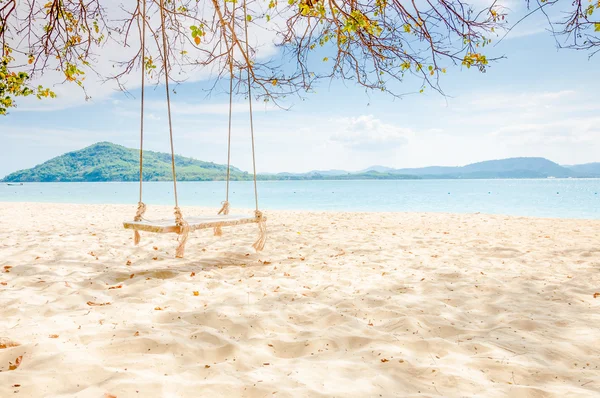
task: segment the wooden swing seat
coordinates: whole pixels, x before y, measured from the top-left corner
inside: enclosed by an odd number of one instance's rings
[[[190,228],[190,232],[201,229],[205,229],[219,227],[223,227],[254,223],[258,223],[267,219],[264,215],[261,219],[255,216],[247,215],[220,215],[193,217],[185,218]],[[126,221],[123,224],[125,229],[130,229],[140,231],[155,233],[180,233],[180,227],[176,225],[174,219],[164,219],[162,220]]]

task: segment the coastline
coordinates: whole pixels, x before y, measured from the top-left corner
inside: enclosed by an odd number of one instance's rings
[[[132,232],[122,229],[121,222],[134,216],[136,205],[89,205],[0,202],[0,272],[0,295],[4,302],[0,309],[0,343],[12,341],[20,345],[0,350],[0,396],[20,395],[97,397],[107,393],[118,397],[209,396],[299,396],[533,396],[598,396],[600,387],[597,376],[600,365],[599,309],[600,271],[600,220],[558,219],[481,214],[308,211],[267,210],[269,235],[265,252],[255,254],[250,247],[256,236],[256,225],[226,228],[218,239],[209,231],[190,234],[184,259],[175,259],[176,236],[143,234],[139,248],[132,245]],[[149,206],[147,218],[172,217],[172,206]],[[215,213],[215,208],[184,207],[184,215]],[[22,355],[21,366],[8,372],[8,365]]]

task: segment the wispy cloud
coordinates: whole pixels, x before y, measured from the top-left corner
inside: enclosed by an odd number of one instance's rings
[[[401,127],[385,123],[371,115],[364,115],[358,117],[344,118],[337,120],[338,131],[330,136],[330,140],[341,143],[346,146],[359,150],[380,150],[392,147],[406,145],[410,137],[414,136],[414,132],[410,128]]]

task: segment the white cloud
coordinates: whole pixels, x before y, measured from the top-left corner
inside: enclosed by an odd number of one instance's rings
[[[361,150],[380,150],[405,145],[407,144],[410,137],[414,136],[414,132],[410,129],[385,123],[371,115],[364,115],[358,117],[344,118],[337,120],[338,131],[330,136],[330,140],[341,143],[351,148]]]

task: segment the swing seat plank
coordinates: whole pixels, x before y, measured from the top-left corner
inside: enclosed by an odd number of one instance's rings
[[[216,215],[210,216],[190,217],[185,219],[188,223],[190,227],[190,232],[201,229],[205,229],[217,227],[224,227],[231,226],[254,223],[258,223],[261,221],[266,221],[266,216],[261,219],[251,215],[241,215]],[[125,221],[123,224],[125,229],[129,229],[155,233],[180,233],[180,227],[176,225],[174,219],[165,219],[161,220]]]

